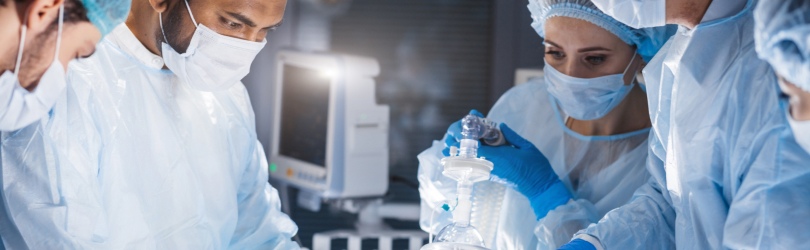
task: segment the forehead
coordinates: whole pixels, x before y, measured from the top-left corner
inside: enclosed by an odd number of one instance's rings
[[[273,25],[281,21],[283,17],[284,10],[286,5],[286,0],[192,0],[204,2],[216,11],[235,13],[248,17],[253,20],[259,25],[263,27]]]
[[[556,16],[548,19],[544,25],[546,39],[554,42],[561,46],[567,46],[565,45],[578,47],[582,46],[587,47],[594,46],[609,47],[613,47],[621,45],[626,45],[619,37],[603,28],[593,23],[580,19],[568,17]]]

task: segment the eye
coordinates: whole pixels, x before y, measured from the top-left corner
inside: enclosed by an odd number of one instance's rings
[[[559,51],[549,50],[545,52],[546,55],[550,55],[555,59],[560,59],[564,57],[564,54],[561,52]]]
[[[584,59],[588,62],[592,64],[596,65],[600,64],[605,61],[605,57],[603,56],[588,56]]]
[[[231,29],[238,29],[242,27],[242,24],[240,23],[234,22],[227,19],[223,17],[220,17],[220,21],[226,28]]]

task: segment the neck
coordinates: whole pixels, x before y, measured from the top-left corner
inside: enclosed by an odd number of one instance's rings
[[[700,24],[700,23],[713,0],[666,0],[666,23],[671,24],[676,24],[684,26],[691,29]]]
[[[623,101],[610,112],[601,118],[593,120],[577,120],[570,117],[566,122],[566,126],[575,132],[587,136],[606,136],[627,133],[651,127],[651,123],[649,118],[646,94],[640,87],[635,86]]]
[[[151,52],[157,55],[162,56],[156,42],[156,35],[159,34],[160,29],[158,13],[149,3],[149,1],[132,1],[131,13],[125,23],[138,40]]]

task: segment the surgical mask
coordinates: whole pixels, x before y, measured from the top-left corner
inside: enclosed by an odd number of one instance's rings
[[[249,73],[251,63],[266,43],[266,39],[261,42],[253,42],[221,35],[197,22],[194,18],[187,1],[185,2],[188,12],[196,28],[189,45],[185,53],[179,54],[167,42],[162,43],[162,52],[165,64],[175,75],[195,89],[203,91],[220,91],[232,87]],[[166,41],[166,36],[163,30],[162,15],[159,15],[161,30]]]
[[[595,5],[606,14],[627,25],[636,29],[663,26],[666,24],[665,0],[591,0]]]
[[[63,27],[64,9],[64,5],[60,5],[58,20],[58,27],[54,59],[52,63],[40,78],[38,85],[32,93],[20,86],[20,82],[18,78],[23,54],[27,29],[27,25],[23,23],[22,27],[20,43],[17,57],[14,72],[6,71],[0,78],[0,86],[3,86],[4,92],[8,88],[9,93],[2,93],[2,99],[8,99],[0,101],[4,106],[0,111],[0,130],[5,131],[10,131],[19,129],[28,125],[40,119],[49,112],[52,107],[61,94],[66,85],[65,74],[64,68],[58,58],[61,43],[61,39]]]
[[[546,62],[544,68],[544,76],[550,94],[556,99],[563,111],[571,117],[578,120],[592,120],[601,118],[608,113],[620,103],[634,87],[635,83],[626,86],[624,82],[624,77],[636,57],[634,53],[633,57],[623,73],[593,78],[577,78],[566,75],[558,71]]]

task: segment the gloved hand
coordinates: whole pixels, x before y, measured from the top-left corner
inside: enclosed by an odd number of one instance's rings
[[[590,243],[587,241],[580,239],[576,239],[560,247],[558,250],[596,250],[595,246],[594,246]]]
[[[505,124],[501,124],[500,129],[509,145],[493,147],[479,144],[478,155],[494,163],[494,168],[491,173],[516,185],[518,190],[529,199],[533,209],[538,219],[543,218],[550,211],[558,206],[566,204],[571,197],[564,185],[551,167],[547,159],[532,143],[518,135]],[[460,139],[460,121],[450,127],[445,141],[446,147],[443,151],[445,156],[449,156],[449,147],[454,146],[458,147]],[[453,130],[457,124],[459,130]],[[457,139],[454,135],[458,135]]]

